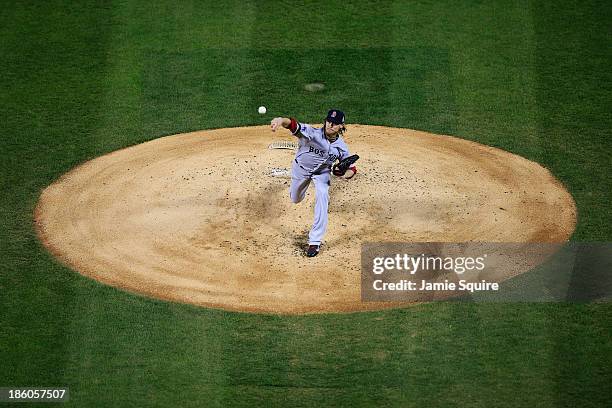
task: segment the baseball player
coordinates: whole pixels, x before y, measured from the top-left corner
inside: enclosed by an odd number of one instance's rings
[[[349,150],[342,136],[345,131],[345,116],[343,112],[332,108],[328,113],[322,128],[316,128],[300,122],[293,118],[277,117],[271,120],[271,128],[274,133],[280,126],[290,130],[292,134],[298,138],[298,149],[292,167],[291,183],[289,194],[293,203],[298,203],[303,200],[310,182],[314,181],[315,191],[314,222],[309,234],[309,244],[306,254],[309,258],[318,255],[328,221],[328,209],[330,178],[331,171],[338,176],[343,176],[349,180],[357,171],[354,162],[358,159],[357,155],[349,156]],[[341,161],[334,165],[335,160]]]

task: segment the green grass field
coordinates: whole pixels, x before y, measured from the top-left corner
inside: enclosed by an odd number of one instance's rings
[[[293,115],[307,122],[321,121],[330,105],[344,109],[349,122],[412,128],[458,136],[501,148],[540,162],[565,184],[576,200],[580,217],[573,241],[612,241],[612,69],[612,3],[604,1],[531,2],[527,1],[457,2],[323,1],[307,5],[297,2],[152,2],[128,1],[3,2],[0,18],[2,145],[0,156],[2,195],[0,203],[0,386],[69,386],[73,406],[365,406],[572,407],[609,406],[612,373],[612,309],[609,304],[502,304],[434,303],[406,309],[341,315],[283,316],[231,313],[148,299],[99,284],[62,266],[37,242],[32,215],[41,190],[74,165],[120,148],[167,135],[201,129],[263,124],[274,115]],[[317,94],[303,90],[304,83],[323,82],[327,89]],[[259,104],[269,107],[265,118],[256,114]]]

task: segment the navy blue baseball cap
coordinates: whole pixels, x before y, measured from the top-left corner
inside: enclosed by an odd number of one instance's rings
[[[344,124],[345,122],[345,115],[342,111],[335,109],[331,109],[333,110],[329,110],[327,115],[326,120],[334,124]]]

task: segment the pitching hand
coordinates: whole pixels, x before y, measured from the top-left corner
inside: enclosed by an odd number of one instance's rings
[[[281,117],[277,117],[271,120],[271,129],[274,133],[278,127],[283,125],[283,118]]]

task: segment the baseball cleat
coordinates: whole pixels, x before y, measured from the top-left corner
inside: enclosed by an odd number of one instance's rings
[[[319,245],[309,245],[306,255],[308,257],[313,257],[317,255],[319,253],[320,247]]]

